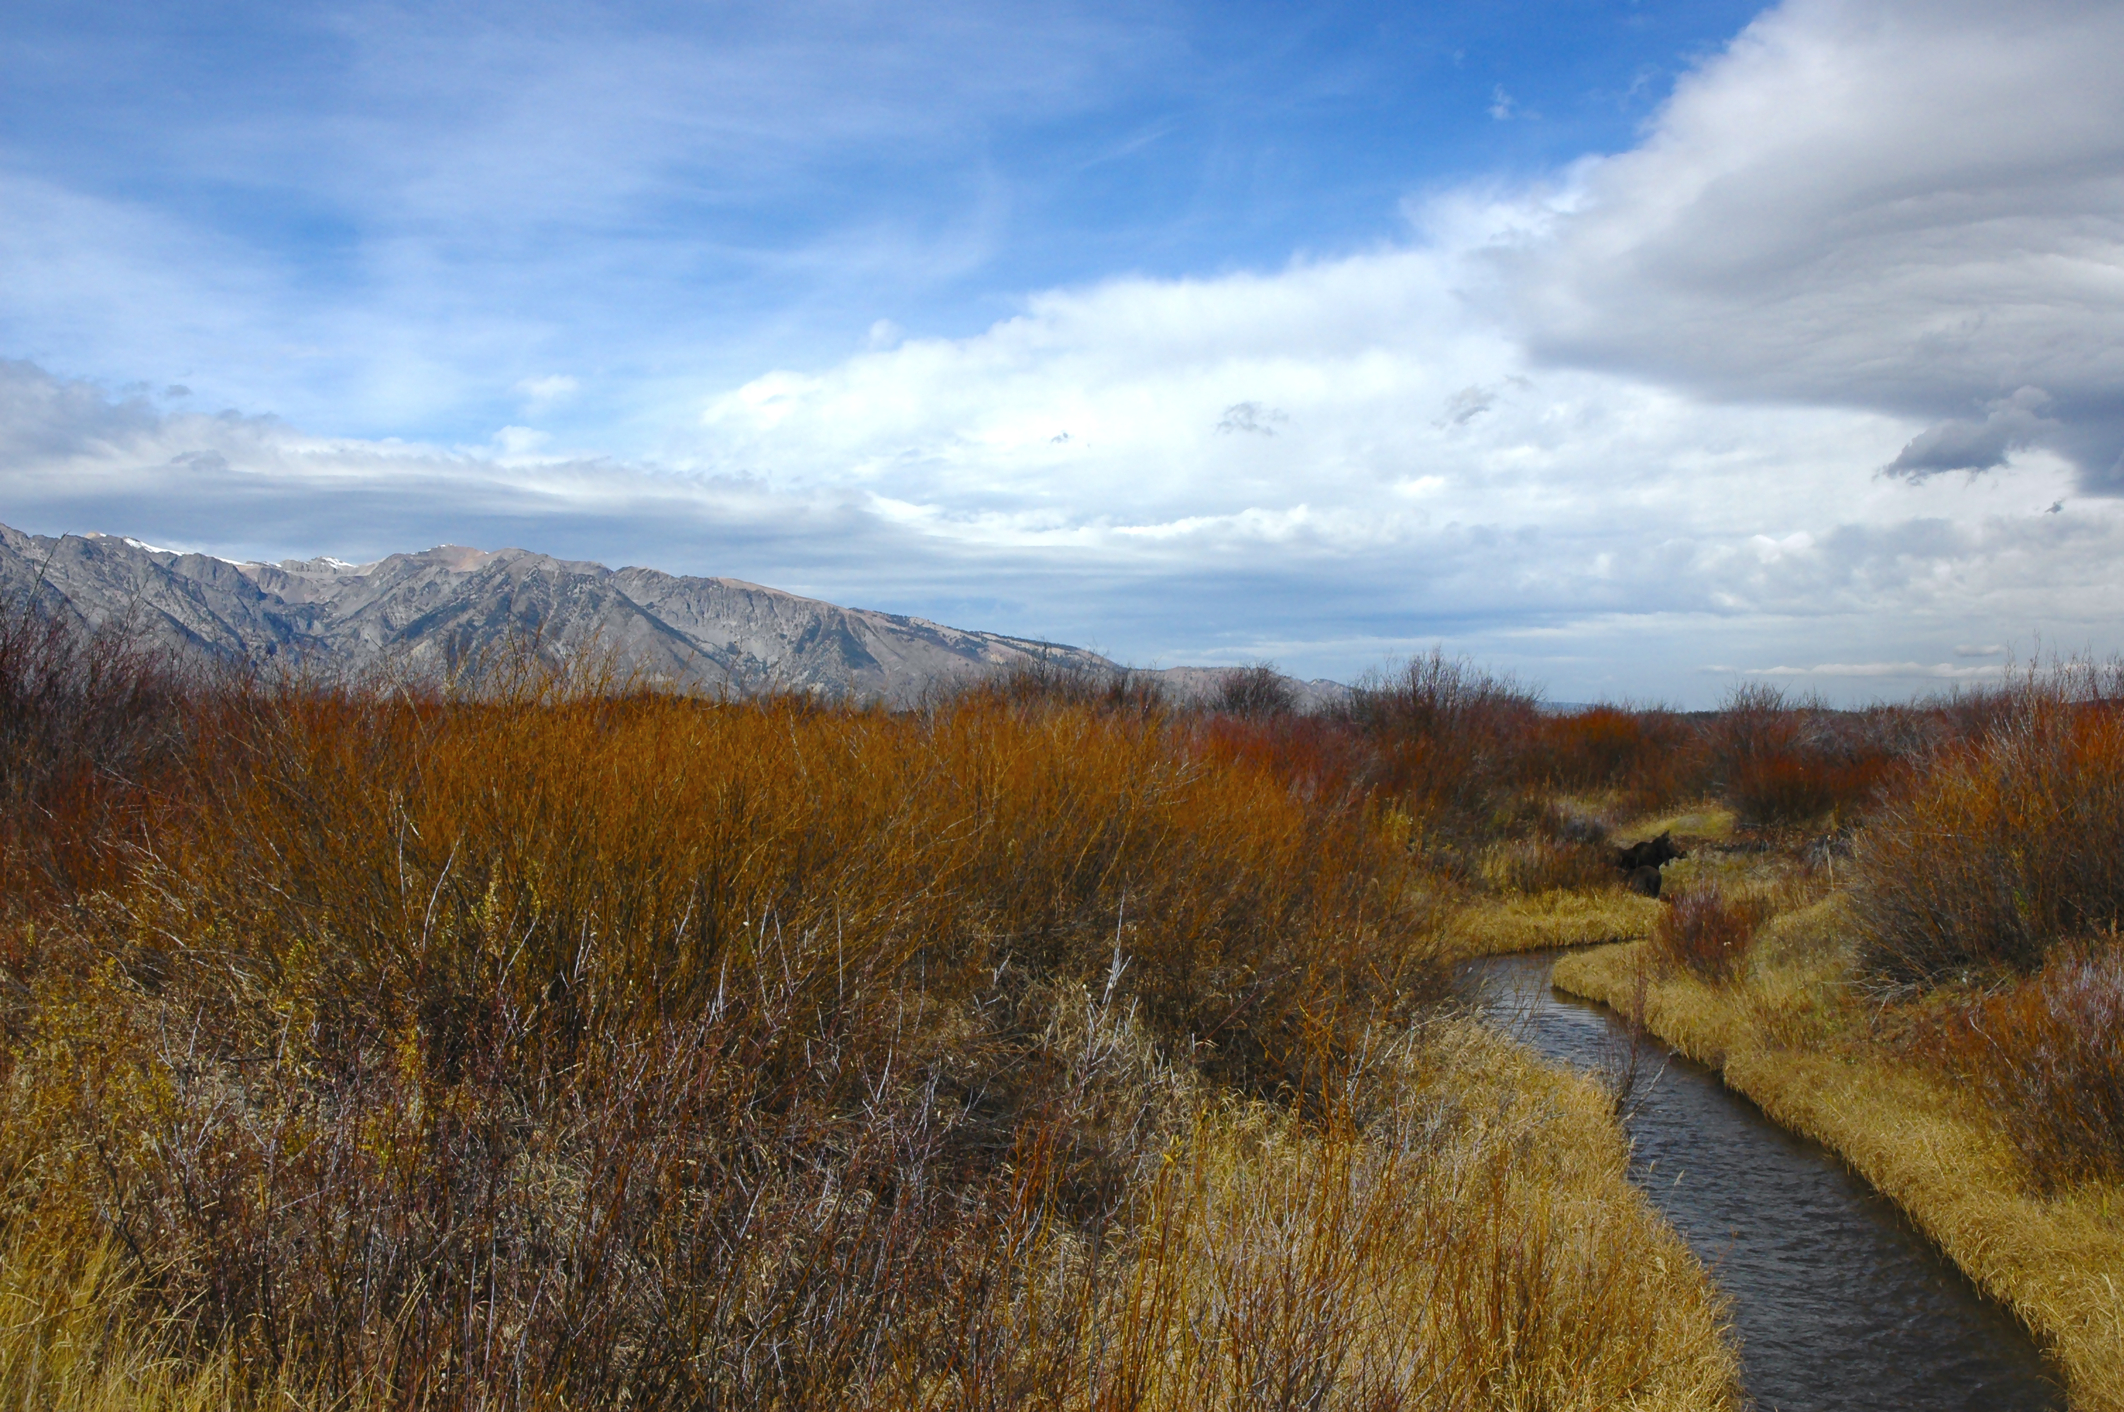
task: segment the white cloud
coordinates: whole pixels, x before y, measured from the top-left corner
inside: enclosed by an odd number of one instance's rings
[[[2024,447],[2045,446],[2071,459],[2088,491],[2124,492],[2124,93],[2114,66],[2124,47],[2124,6],[2049,0],[2006,6],[1972,0],[1790,0],[1754,22],[1724,54],[1684,80],[1638,150],[1587,165],[1544,238],[1528,242],[1502,262],[1509,300],[1541,359],[1642,375],[1713,396],[1878,408],[1930,424],[1891,464],[1902,473],[1990,468]]]
[[[2124,446],[2124,102],[2106,69],[2124,34],[2112,9],[1793,0],[1683,84],[1640,150],[1587,165],[1553,191],[1457,191],[1421,207],[1411,243],[1211,279],[1120,279],[1030,295],[1020,312],[966,338],[912,337],[881,319],[853,357],[695,380],[655,461],[556,456],[540,430],[512,425],[478,451],[317,436],[272,419],[180,411],[17,364],[0,366],[0,515],[40,528],[128,530],[232,554],[335,553],[352,559],[448,539],[719,573],[977,626],[1051,635],[1162,663],[1275,657],[1306,674],[1344,674],[1439,639],[1548,681],[1560,697],[1706,693],[1706,662],[1815,681],[1852,696],[1997,670],[1980,644],[2029,640],[2114,650],[2124,586],[2124,506],[2107,466]],[[513,385],[524,420],[582,393],[558,353],[530,348]]]
[[[1909,427],[1863,414],[1706,407],[1658,389],[1588,374],[1549,374],[1511,389],[1474,424],[1440,430],[1426,414],[1464,372],[1463,331],[1416,322],[1395,347],[1349,349],[1350,366],[1384,365],[1369,385],[1322,376],[1310,357],[1250,367],[1245,383],[1284,405],[1307,387],[1319,415],[1295,416],[1274,439],[1215,432],[1228,348],[1266,343],[1245,311],[1290,328],[1269,278],[1173,292],[1159,285],[1051,299],[1040,319],[959,344],[923,347],[714,400],[750,451],[785,469],[753,474],[725,447],[687,471],[542,455],[528,437],[483,453],[308,435],[275,419],[175,412],[16,364],[0,365],[0,501],[25,529],[104,529],[239,557],[326,553],[357,560],[438,542],[528,545],[569,556],[742,576],[836,599],[1098,645],[1139,661],[1227,661],[1268,654],[1309,673],[1343,675],[1441,639],[1549,681],[1560,696],[1702,694],[1701,661],[1888,662],[2033,630],[2078,646],[2124,590],[2124,525],[2106,509],[2038,514],[2068,473],[2062,465],[1914,484],[1866,477]],[[1102,416],[1090,444],[1005,435],[996,427],[1053,425],[1055,405],[1096,408],[1148,358],[1170,378]],[[964,429],[923,410],[955,390],[977,421]],[[1319,295],[1359,272],[1312,269],[1286,277]],[[1195,334],[1164,328],[1139,301],[1192,313]],[[1409,266],[1385,257],[1364,266],[1375,281]],[[1848,691],[1904,689],[1848,677]]]
[[[1769,678],[1817,678],[1879,680],[1911,679],[1957,682],[1980,681],[2004,677],[2006,668],[1996,665],[1965,667],[1947,663],[1927,664],[1915,662],[1871,662],[1867,663],[1825,663],[1803,667],[1779,666],[1760,668],[1713,668],[1714,671],[1735,671],[1741,675]]]
[[[991,259],[1011,196],[995,169],[999,127],[1066,123],[1186,69],[1187,44],[1170,13],[999,0],[880,7],[814,0],[670,10],[567,4],[540,7],[535,21],[501,22],[486,8],[353,0],[328,9],[298,6],[234,52],[204,35],[135,43],[121,21],[30,23],[9,55],[36,94],[62,95],[74,105],[0,137],[0,353],[103,377],[181,377],[209,397],[335,429],[410,429],[456,440],[480,434],[558,360],[599,368],[593,392],[618,433],[666,377],[723,377],[769,359],[756,349],[844,347],[853,311],[887,297],[904,309]]]
[[[514,387],[529,411],[540,412],[573,399],[580,391],[580,381],[572,375],[551,374],[523,379]]]
[[[1364,620],[1374,648],[1442,632],[1585,672],[1599,642],[1619,642],[1617,666],[1668,681],[1742,640],[1835,663],[1844,689],[1898,690],[1913,646],[1946,655],[1971,637],[2044,631],[2093,640],[2124,580],[2108,557],[2124,546],[2124,507],[2090,504],[2078,518],[2043,513],[2072,483],[2070,464],[2036,446],[1988,478],[1876,475],[1923,436],[1923,424],[1884,411],[1712,402],[1632,376],[1536,366],[1464,291],[1484,281],[1493,232],[1523,232],[1539,218],[1526,204],[1461,198],[1429,214],[1448,240],[1212,281],[1123,281],[1036,296],[1023,314],[966,340],[919,340],[818,371],[776,373],[708,401],[693,454],[706,466],[861,492],[934,541],[1067,558],[1085,575],[1189,579],[1198,609],[1171,596],[1161,655],[1172,661],[1183,612],[1205,622],[1254,613],[1264,635],[1298,636],[1267,585],[1300,583],[1317,643]],[[1993,413],[2038,419],[2045,404],[2008,394]]]
[[[54,377],[29,363],[0,360],[0,520],[41,532],[138,532],[159,542],[241,558],[331,553],[354,562],[441,542],[504,543],[619,561],[648,561],[682,570],[736,572],[766,563],[785,579],[805,580],[818,559],[811,546],[840,543],[880,557],[878,520],[835,495],[790,496],[744,478],[681,475],[591,458],[542,455],[543,432],[505,427],[489,449],[458,450],[398,441],[313,436],[277,418],[164,410],[142,395],[114,394],[87,382]],[[702,560],[702,542],[724,557],[720,569]]]
[[[506,463],[540,459],[552,442],[551,434],[532,428],[512,425],[503,427],[492,439],[496,458]]]

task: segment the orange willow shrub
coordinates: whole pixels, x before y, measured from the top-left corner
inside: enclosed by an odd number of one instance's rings
[[[2075,699],[2072,678],[2036,679],[2006,696],[1984,736],[1935,751],[1901,796],[1881,810],[1864,837],[1856,884],[1863,959],[1871,971],[1894,981],[1928,983],[1962,973],[2035,972],[2055,945],[2111,931],[2124,919],[2124,712],[2114,699]]]
[[[1849,712],[1831,709],[1817,700],[1790,701],[1778,688],[1757,682],[1734,689],[1708,727],[1707,751],[1723,795],[1743,824],[1781,826],[1813,824],[1833,814],[1847,818],[1869,807],[1899,775],[1902,761],[1922,750],[1936,730],[1935,713],[1890,705]]]
[[[1213,767],[1258,770],[1284,781],[1304,798],[1330,805],[1349,802],[1363,795],[1375,766],[1375,744],[1352,722],[1331,717],[1288,714],[1253,719],[1234,714],[1207,715],[1190,723],[1183,736],[1197,757]]]
[[[180,703],[190,686],[185,674],[159,654],[115,631],[82,632],[28,604],[0,608],[0,909],[11,911],[72,898],[110,883],[113,858],[97,841],[126,834],[138,823],[150,787],[182,747]]]
[[[975,695],[916,718],[776,701],[734,706],[655,698],[460,703],[293,691],[220,693],[193,703],[192,755],[99,900],[49,917],[17,973],[24,994],[0,1092],[0,1241],[11,1269],[69,1269],[97,1250],[115,1251],[106,1327],[144,1330],[158,1356],[321,1401],[433,1406],[631,1401],[637,1405],[1018,1404],[1063,1360],[1094,1252],[1130,1188],[1189,1120],[1185,1093],[1198,1075],[1301,1101],[1365,1025],[1435,990],[1439,978],[1395,868],[1358,806],[1312,804],[1267,770],[1200,762],[1170,745],[1159,717]]]
[[[1536,740],[1541,718],[1538,696],[1507,675],[1495,675],[1436,649],[1383,672],[1370,673],[1353,689],[1345,714],[1368,736],[1371,752],[1363,782],[1379,797],[1391,799],[1431,830],[1463,848],[1495,832],[1500,811],[1508,811],[1525,786],[1538,780]]]
[[[1565,790],[1614,792],[1619,807],[1630,812],[1647,812],[1700,792],[1705,784],[1706,759],[1701,733],[1688,719],[1668,710],[1597,705],[1586,709],[1542,717],[1538,726],[1538,747],[1548,782]]]
[[[2024,1167],[2038,1186],[2049,1190],[2086,1180],[2124,1181],[2124,952],[2114,938],[2054,955],[2040,973],[1998,992],[1956,1005],[1938,1030],[1919,1045],[1987,1101],[2023,1159]]]
[[[1651,940],[1651,953],[1665,962],[1713,984],[1729,981],[1741,971],[1748,949],[1769,910],[1761,898],[1729,894],[1715,884],[1705,883],[1688,889],[1673,897],[1658,919]]]

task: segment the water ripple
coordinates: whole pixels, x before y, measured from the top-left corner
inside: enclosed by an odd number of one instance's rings
[[[1751,1102],[1727,1089],[1715,1073],[1647,1040],[1635,1056],[1650,1082],[1640,1084],[1627,1122],[1634,1146],[1633,1176],[1731,1294],[1747,1389],[1763,1412],[2037,1412],[2066,1406],[2053,1370],[2013,1316],[1981,1292],[1892,1206],[1828,1150],[1770,1122]],[[1462,985],[1492,1017],[1546,1056],[1590,1068],[1614,1067],[1630,1054],[1627,1030],[1610,1010],[1552,990],[1548,978],[1555,952],[1473,961],[1463,972]]]

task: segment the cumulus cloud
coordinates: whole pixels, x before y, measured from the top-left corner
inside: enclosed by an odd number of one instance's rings
[[[838,494],[785,494],[743,477],[686,475],[592,458],[538,457],[537,432],[505,427],[490,452],[469,452],[413,443],[315,436],[274,417],[164,410],[143,396],[113,393],[85,380],[58,378],[25,361],[0,361],[0,520],[41,533],[107,531],[238,558],[333,555],[353,562],[443,542],[520,546],[615,561],[644,560],[683,571],[740,573],[756,569],[802,583],[840,545],[863,557],[888,558],[894,550],[891,528]]]
[[[1874,414],[1706,405],[1658,388],[1588,373],[1549,373],[1464,427],[1441,431],[1422,411],[1454,393],[1471,360],[1496,360],[1492,384],[1513,375],[1509,345],[1442,320],[1378,324],[1376,337],[1294,355],[1287,298],[1307,298],[1323,324],[1358,318],[1403,280],[1402,300],[1421,305],[1438,281],[1397,254],[1337,265],[1181,288],[1148,282],[1045,298],[1037,311],[968,340],[932,341],[710,397],[688,456],[657,465],[316,437],[276,419],[172,410],[16,363],[0,367],[0,517],[38,532],[96,529],[237,557],[331,554],[351,561],[441,542],[527,546],[574,557],[738,576],[846,602],[1093,645],[1135,661],[1216,663],[1270,655],[1309,674],[1344,675],[1440,640],[1545,681],[1565,700],[1604,694],[1716,699],[1697,663],[1738,660],[1787,665],[1939,661],[1960,645],[2040,631],[2064,644],[2104,646],[2124,579],[2124,513],[2028,514],[2070,474],[2061,463],[1911,483],[1867,476],[1911,431]],[[1235,381],[1297,411],[1276,438],[1219,435],[1213,421]],[[1824,677],[1849,695],[1910,689],[1903,675]],[[1056,442],[1062,419],[1089,434]],[[1163,380],[1129,391],[1148,364]]]
[[[1870,407],[1930,425],[1891,465],[1901,474],[1987,469],[2032,446],[2068,457],[2088,492],[2124,493],[2124,95],[2113,61],[2124,48],[2124,7],[2044,0],[2007,7],[1974,0],[1792,0],[1758,18],[1723,54],[1683,80],[1639,149],[1586,165],[1559,199],[1548,233],[1500,257],[1506,299],[1540,360],[1647,376],[1710,396]]]
[[[1570,682],[1574,700],[1600,690],[1701,692],[1694,665],[1755,642],[1759,661],[1893,666],[1831,675],[1841,691],[1908,690],[1907,662],[1947,658],[1957,643],[2036,630],[2104,642],[2124,519],[2106,508],[2077,524],[2035,513],[2071,485],[2071,466],[2038,444],[1990,477],[1875,476],[1926,430],[1912,418],[1863,409],[1711,401],[1643,378],[1582,369],[1542,368],[1462,293],[1487,265],[1493,232],[1526,228],[1523,206],[1462,204],[1431,223],[1454,239],[1209,281],[1126,280],[1035,296],[1024,313],[967,339],[919,339],[822,369],[774,372],[706,399],[689,454],[703,464],[861,490],[881,513],[938,545],[981,546],[1005,562],[1072,562],[1105,607],[1109,646],[1144,640],[1124,601],[1146,583],[1166,617],[1153,656],[1192,661],[1240,644],[1337,672],[1440,636]],[[2010,392],[1991,407],[2009,442],[2040,434],[2048,402]],[[1287,411],[1270,436],[1233,434],[1264,425],[1268,408]]]

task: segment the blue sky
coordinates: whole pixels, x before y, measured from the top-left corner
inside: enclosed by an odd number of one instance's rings
[[[91,6],[12,6],[0,107],[10,171],[165,229],[187,248],[141,251],[142,272],[193,276],[116,312],[91,288],[0,312],[0,340],[54,372],[191,385],[197,395],[336,435],[481,440],[518,414],[518,383],[565,364],[585,387],[546,420],[624,451],[649,450],[628,418],[657,415],[662,383],[845,355],[882,319],[920,336],[976,334],[1036,290],[1133,273],[1180,278],[1358,249],[1405,233],[1404,197],[1461,181],[1535,176],[1589,152],[1625,149],[1687,63],[1726,41],[1751,15],[1741,4],[1578,3],[1411,6],[731,5],[588,7]],[[209,262],[187,273],[153,269],[171,257]]]
[[[1997,670],[2012,645],[2115,649],[2115,489],[2124,481],[2123,111],[2101,60],[2124,43],[2113,8],[1797,0],[1775,7],[1643,2],[1423,6],[839,4],[194,7],[15,4],[0,49],[0,520],[38,531],[102,529],[238,557],[378,553],[452,540],[734,576],[959,623],[1087,641],[1137,661],[1276,660],[1339,677],[1438,640],[1546,681],[1554,694],[1710,699],[1751,672],[1845,697],[1907,693]]]

